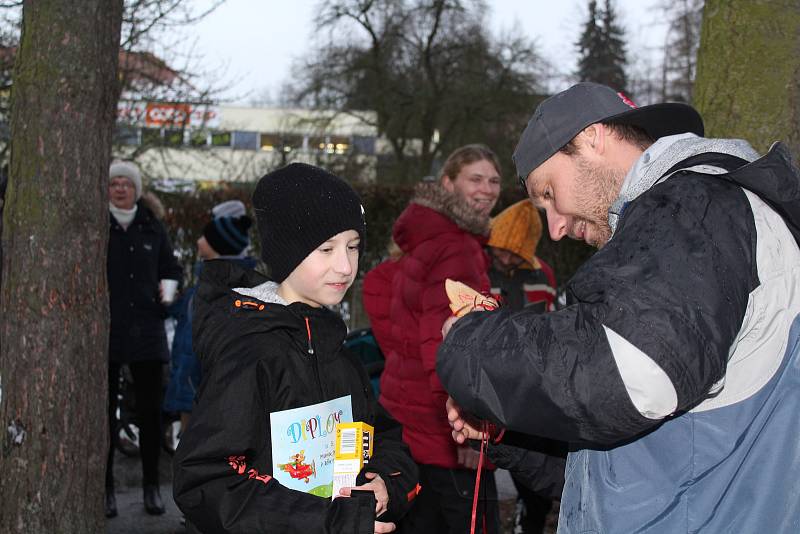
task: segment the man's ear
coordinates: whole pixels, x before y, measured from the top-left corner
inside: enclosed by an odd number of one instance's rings
[[[445,190],[449,192],[453,193],[455,189],[454,183],[452,179],[445,175],[444,174],[441,178],[441,183]]]
[[[581,132],[580,136],[585,153],[591,153],[595,155],[603,154],[606,149],[606,142],[609,132],[603,124],[597,123],[588,126]]]

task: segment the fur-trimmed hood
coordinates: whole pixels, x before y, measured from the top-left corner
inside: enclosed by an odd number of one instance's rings
[[[489,235],[490,217],[477,213],[473,207],[468,204],[466,200],[454,193],[448,191],[437,181],[420,183],[416,186],[414,195],[411,202],[431,209],[440,213],[452,221],[460,228],[470,233],[485,237]]]
[[[424,243],[441,243],[445,236],[456,239],[468,238],[477,242],[481,247],[485,245],[489,234],[489,217],[480,216],[460,197],[446,190],[437,183],[424,183],[417,186],[413,198],[394,224],[392,238],[404,255],[408,254]]]
[[[140,197],[140,202],[148,208],[158,220],[163,221],[166,214],[166,210],[160,199],[151,191],[147,191]]]

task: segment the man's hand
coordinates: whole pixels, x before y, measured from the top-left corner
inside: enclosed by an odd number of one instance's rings
[[[477,470],[480,458],[480,453],[467,446],[457,446],[457,458],[458,464],[467,469]]]
[[[376,506],[375,513],[377,518],[388,509],[389,494],[385,483],[377,473],[371,472],[366,472],[365,477],[371,481],[360,486],[341,488],[339,492],[340,496],[350,497],[352,489],[361,490],[373,491],[376,501]],[[391,530],[382,530],[379,532],[390,532],[394,530],[394,526]],[[390,523],[380,523],[384,525]],[[378,532],[376,525],[376,532]]]
[[[453,439],[460,444],[464,443],[469,439],[474,439],[479,440],[483,438],[483,433],[477,429],[478,423],[462,413],[460,406],[449,396],[446,402],[447,417],[452,430]]]
[[[444,323],[441,330],[443,339],[445,338],[454,324],[459,318],[455,316],[450,316]]]
[[[497,308],[497,303],[492,297],[489,302],[485,305],[481,305],[473,307],[466,313],[472,313],[478,311],[484,311],[493,310]],[[447,335],[455,323],[460,317],[455,315],[448,318],[444,323],[442,327],[442,338],[444,339]]]
[[[382,522],[376,521],[374,525],[374,529],[375,534],[389,533],[395,531],[396,527],[395,523],[387,522]]]

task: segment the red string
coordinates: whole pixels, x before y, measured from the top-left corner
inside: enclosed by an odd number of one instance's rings
[[[477,470],[476,480],[474,490],[470,534],[475,534],[477,507],[479,495],[480,483],[482,468],[483,468],[484,458],[488,444],[488,438],[489,430],[487,421],[482,421],[482,435],[479,459]],[[483,524],[483,530],[485,534],[486,528],[486,515],[484,509]]]

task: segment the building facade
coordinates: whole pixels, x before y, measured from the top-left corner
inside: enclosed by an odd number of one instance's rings
[[[351,180],[371,181],[375,179],[376,160],[381,150],[374,112],[341,112],[301,109],[248,107],[182,103],[169,103],[122,100],[118,106],[118,119],[114,143],[115,157],[136,160],[150,180],[162,187],[177,188],[209,187],[219,182],[251,181],[280,166],[296,161],[325,166]]]

